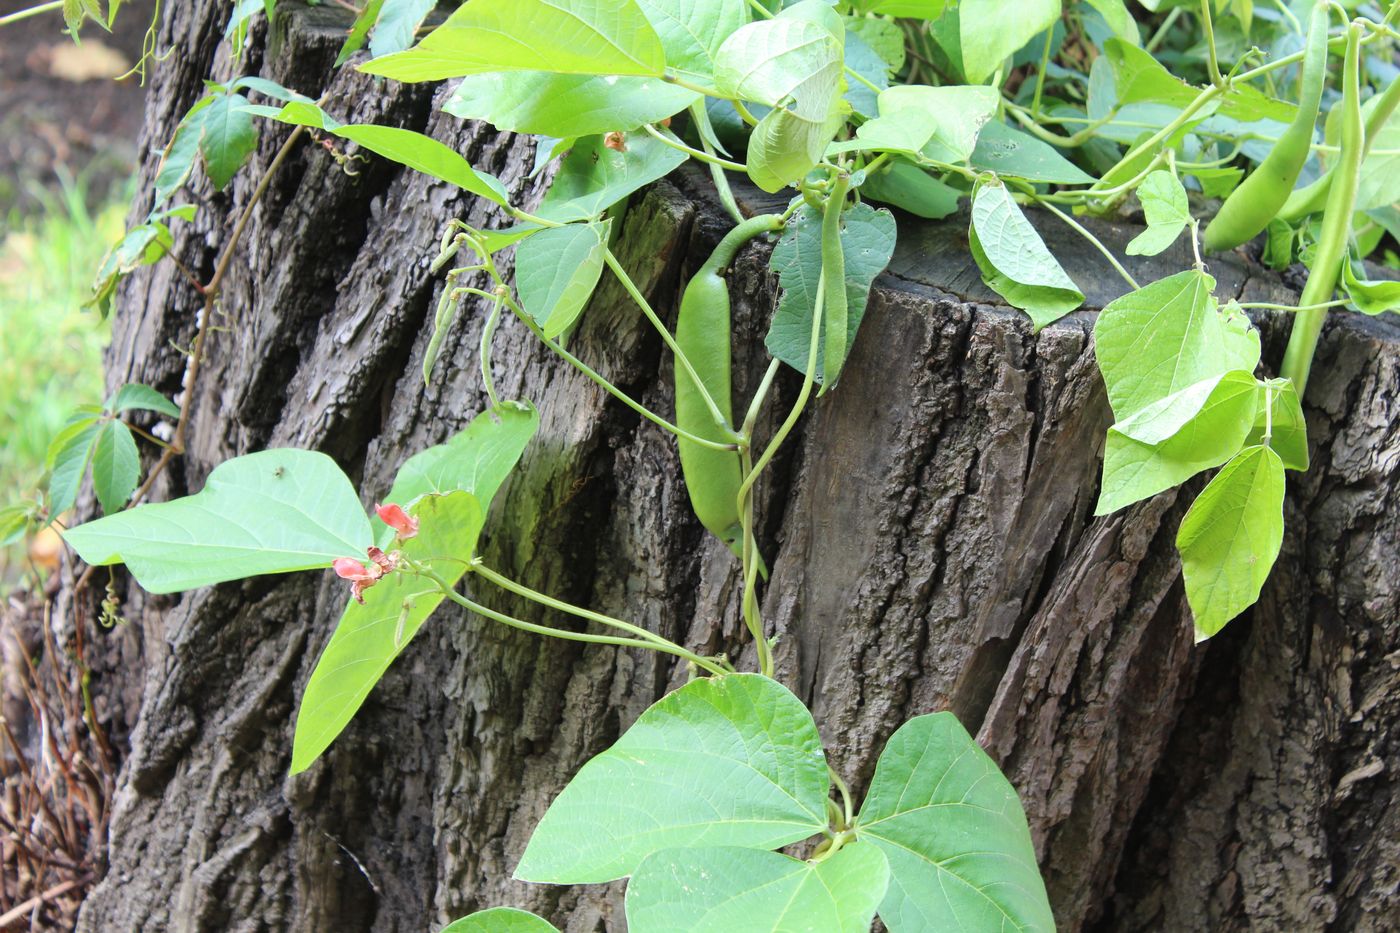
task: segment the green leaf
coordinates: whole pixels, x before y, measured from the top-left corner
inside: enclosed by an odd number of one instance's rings
[[[98,566],[124,562],[140,584],[152,593],[169,593],[257,575],[328,567],[338,557],[362,555],[372,539],[368,520],[348,479],[332,459],[318,452],[293,449],[275,449],[233,458],[213,469],[202,492],[165,503],[148,504],[70,529],[62,535],[87,563]]]
[[[1180,182],[1169,171],[1157,170],[1150,173],[1136,190],[1143,209],[1148,228],[1128,243],[1125,252],[1129,255],[1156,255],[1170,246],[1192,219],[1186,193]]]
[[[180,408],[156,390],[145,385],[129,383],[121,387],[106,403],[106,410],[114,414],[129,410],[145,410],[167,415],[172,418],[179,418]]]
[[[487,511],[498,490],[515,467],[539,425],[539,413],[527,402],[507,401],[476,415],[468,425],[445,443],[431,447],[412,456],[400,467],[390,490],[383,501],[409,508],[421,497],[430,493],[440,495],[459,490],[472,493]],[[376,517],[372,520],[380,547],[387,547],[394,533]]]
[[[364,7],[357,16],[337,57],[333,67],[339,68],[363,47],[370,31],[378,20],[386,0],[366,0]]]
[[[516,249],[516,280],[521,303],[526,311],[542,329],[545,338],[552,339],[563,333],[577,321],[591,297],[601,277],[611,224],[611,220],[600,222],[571,224],[542,231],[521,243]]]
[[[385,0],[382,10],[378,15],[370,41],[371,56],[378,57],[402,51],[412,45],[417,30],[437,4],[437,0]]]
[[[535,214],[559,222],[593,219],[639,189],[667,175],[688,159],[685,154],[644,134],[627,135],[624,142],[626,151],[620,152],[605,145],[601,136],[579,139],[564,159],[549,190]]]
[[[31,510],[29,506],[23,505],[15,505],[0,509],[0,548],[8,547],[22,539],[28,529]]]
[[[212,101],[213,97],[205,97],[192,106],[180,123],[163,153],[155,182],[156,195],[153,206],[158,208],[185,184],[192,170],[196,156],[199,151],[204,129],[205,110]]]
[[[1014,306],[1025,310],[1038,330],[1078,307],[1085,297],[1050,252],[1003,185],[997,183],[980,186],[973,199],[970,248],[988,286]]]
[[[1400,110],[1393,112],[1376,134],[1374,141],[1368,141],[1369,150],[1361,167],[1354,209],[1363,211],[1389,206],[1400,201]],[[1326,124],[1328,144],[1338,144],[1340,135],[1340,107],[1334,107]],[[1363,104],[1363,115],[1368,117],[1379,101],[1379,95],[1374,95]],[[1328,157],[1332,162],[1336,162],[1336,155]]]
[[[897,152],[916,160],[921,156],[941,162],[955,164],[967,161],[976,147],[979,134],[995,112],[1000,99],[994,88],[961,86],[932,87],[905,85],[884,90],[879,97],[879,116],[859,126],[855,139],[832,144],[827,151],[832,154],[855,150]]]
[[[1142,407],[1114,425],[1114,429],[1123,435],[1146,444],[1159,444],[1176,434],[1213,399],[1218,402],[1227,395],[1254,393],[1258,385],[1251,371],[1238,370],[1206,378]]]
[[[589,136],[636,129],[647,123],[656,123],[684,110],[700,97],[697,93],[656,78],[561,75],[538,72],[501,72],[464,77],[442,110],[461,118],[484,120],[501,130],[561,137]]]
[[[82,484],[99,428],[98,418],[80,415],[71,418],[51,443],[47,452],[46,467],[49,471],[48,492],[48,510],[51,517],[56,517],[72,508]]]
[[[296,719],[291,774],[307,769],[341,733],[390,665],[446,596],[436,584],[425,577],[394,571],[364,591],[364,604],[350,599],[307,684]],[[419,533],[402,544],[403,557],[428,566],[452,586],[465,574],[484,523],[483,504],[470,492],[456,491],[443,495],[430,495],[419,499],[409,511],[420,521]]]
[[[639,0],[639,4],[658,35],[664,50],[667,69],[709,82],[714,77],[718,49],[725,40],[749,20],[745,0]]]
[[[764,344],[771,354],[800,372],[806,373],[818,282],[821,271],[821,214],[805,204],[791,219],[770,257],[770,268],[778,274],[783,293]],[[896,242],[896,225],[892,213],[858,203],[842,215],[841,244],[845,257],[848,310],[846,347],[851,347],[866,310],[870,289],[876,276],[888,265]],[[818,347],[816,381],[824,383],[825,321]]]
[[[694,680],[652,706],[608,749],[586,763],[550,807],[532,835],[514,876],[520,880],[569,884],[610,881],[632,874],[647,855],[671,847],[728,845],[772,849],[810,837],[826,828],[829,777],[820,739],[809,710],[778,682],[753,673]]]
[[[1028,826],[1015,790],[950,712],[916,716],[897,730],[882,753],[856,825],[858,838],[882,849],[889,862],[890,884],[878,914],[892,933],[952,930],[1014,930],[1023,933],[1053,933],[1055,926],[1037,864]]]
[[[534,914],[513,908],[500,907],[478,912],[453,922],[443,929],[439,933],[559,933],[556,927]]]
[[[1202,91],[1170,72],[1147,51],[1121,39],[1113,38],[1105,42],[1104,51],[1113,69],[1118,102],[1122,104],[1143,103],[1166,104],[1181,109],[1191,104]],[[1285,124],[1291,123],[1297,114],[1297,106],[1281,99],[1270,97],[1249,84],[1235,84],[1218,100],[1221,114],[1246,122],[1268,119]]]
[[[1342,272],[1343,286],[1350,301],[1356,308],[1364,313],[1371,315],[1400,310],[1400,281],[1390,280],[1364,280],[1357,277],[1357,263],[1345,258],[1342,264]]]
[[[1184,517],[1177,538],[1188,600],[1194,616],[1197,641],[1204,641],[1256,602],[1280,550],[1283,536],[1284,465],[1278,455],[1267,446],[1252,446],[1237,454],[1203,490]]]
[[[1109,429],[1105,453],[1102,487],[1095,514],[1103,515],[1178,485],[1196,474],[1226,462],[1239,451],[1253,426],[1259,401],[1259,384],[1235,377],[1220,382],[1198,411],[1186,420],[1176,432],[1160,443],[1147,443],[1128,436],[1115,427]]]
[[[939,180],[917,166],[901,159],[896,159],[868,176],[860,187],[861,194],[868,199],[897,206],[917,216],[932,219],[942,219],[956,212],[963,193]]]
[[[1114,300],[1101,311],[1094,327],[1095,352],[1114,414],[1121,421],[1152,404],[1201,381],[1235,370],[1253,371],[1259,361],[1258,334],[1244,320],[1233,323],[1219,312],[1212,294],[1216,280],[1203,272],[1191,270],[1166,277]]]
[[[410,82],[439,80],[481,73],[516,70],[580,74],[662,76],[666,63],[661,41],[635,0],[468,0],[413,49],[376,59],[359,67],[364,72]]]
[[[1141,39],[1138,27],[1124,0],[1087,0],[1088,4],[1100,14],[1109,27],[1119,39],[1134,45],[1140,45]]]
[[[870,9],[865,11],[896,17],[922,18],[931,20],[936,19],[943,14],[947,0],[884,0],[877,3]]]
[[[1024,46],[1033,38],[1051,27],[1061,14],[1061,0],[1019,0],[1012,14],[1001,0],[962,0],[959,9],[960,41],[964,73],[971,84],[982,84],[1000,68],[1005,60]]]
[[[1260,392],[1260,401],[1254,426],[1244,443],[1248,446],[1265,444],[1264,435],[1270,433],[1269,445],[1280,458],[1285,469],[1303,471],[1309,468],[1310,458],[1306,429],[1306,421],[1296,389],[1290,379],[1274,379],[1267,382],[1268,392]],[[1263,403],[1267,393],[1271,407],[1267,410]]]
[[[969,161],[973,167],[994,172],[1001,176],[1015,177],[1037,182],[1072,184],[1092,184],[1095,179],[1061,156],[1055,148],[1044,142],[994,120],[983,127]]]
[[[129,499],[140,479],[140,457],[133,435],[127,426],[119,420],[107,422],[100,430],[93,453],[92,464],[94,488],[104,513],[110,514],[120,511]]]
[[[851,36],[857,36],[874,52],[882,59],[885,65],[886,76],[897,73],[903,69],[907,61],[904,33],[899,24],[889,19],[871,18],[848,16],[843,19],[848,42]]]
[[[778,931],[820,931],[824,933],[867,933],[889,882],[889,866],[883,853],[873,845],[857,842],[846,845],[825,861],[808,862],[765,850],[724,846],[666,849],[645,859],[629,883],[625,901],[628,929],[633,933],[717,933]]]
[[[243,95],[235,93],[221,93],[214,95],[208,107],[204,109],[201,124],[203,132],[198,146],[211,182],[217,190],[222,190],[247,160],[257,146],[258,134],[251,115],[243,110],[249,103]]]
[[[435,139],[412,130],[372,124],[341,124],[312,104],[294,101],[268,116],[283,122],[320,129],[356,143],[362,147],[383,157],[452,184],[502,206],[507,206],[507,195],[500,181],[490,174],[476,171],[458,152]]]
[[[809,119],[790,110],[779,107],[772,110],[761,119],[750,136],[747,157],[747,173],[754,184],[768,193],[774,193],[806,176],[818,163],[829,141],[842,122],[842,117],[834,109],[826,121]]]
[[[814,18],[786,15],[745,25],[727,38],[716,54],[715,81],[720,93],[775,108],[762,118],[750,136],[747,165],[750,179],[770,194],[802,178],[816,165],[843,119],[840,107],[843,66],[842,39]]]

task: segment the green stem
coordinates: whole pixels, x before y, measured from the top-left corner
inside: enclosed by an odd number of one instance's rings
[[[1004,100],[1008,112],[1025,129],[1036,137],[1053,145],[1065,148],[1076,148],[1094,138],[1099,128],[1112,121],[1117,112],[1116,107],[1107,115],[1088,122],[1083,128],[1068,136],[1062,136],[1044,129],[1037,121],[1037,116],[1033,110],[1029,112],[1008,100]]]
[[[1365,145],[1365,134],[1360,105],[1360,24],[1353,22],[1348,31],[1346,56],[1343,69],[1342,152],[1323,215],[1321,234],[1316,246],[1309,276],[1299,300],[1299,306],[1310,309],[1297,313],[1280,371],[1281,376],[1292,380],[1301,399],[1304,394],[1317,341],[1328,311],[1314,307],[1332,298],[1345,256]]]
[[[733,431],[689,359],[649,303],[623,268],[612,251],[605,247],[604,260],[632,299],[641,309],[673,354],[676,364],[683,368],[705,402],[716,425],[724,432],[732,436],[736,443],[742,440]]]
[[[1239,303],[1239,307],[1246,309],[1272,310],[1284,312],[1299,312],[1321,310],[1325,310],[1345,305],[1349,303],[1347,299],[1339,299],[1306,306],[1297,306],[1265,302],[1245,302]]]
[[[541,328],[511,299],[508,303],[516,315],[545,345],[589,379],[638,414],[672,434],[709,449],[730,451],[736,449],[737,444],[725,444],[709,440],[684,430],[648,409],[569,352],[556,342],[545,337]]]
[[[651,642],[676,648],[682,647],[667,639],[640,626],[577,606],[536,591],[505,576],[478,562],[473,562],[471,570],[475,574],[506,590],[552,609],[592,621],[604,626],[617,629]]]
[[[500,613],[461,595],[437,573],[420,565],[416,571],[436,584],[449,600],[484,617],[516,629],[540,635],[574,641],[615,646],[648,649],[680,657],[713,674],[722,675],[728,672],[717,663],[673,644],[660,644],[629,638],[570,631],[528,622]]]
[[[1131,275],[1102,243],[1089,231],[1067,214],[1063,212],[1047,201],[1037,201],[1040,205],[1054,214],[1093,245],[1107,260],[1118,273],[1133,290],[1137,290],[1140,286]]]
[[[44,3],[0,17],[0,27],[36,16],[61,9],[64,4],[63,0],[53,0],[53,2]]]
[[[747,167],[742,164],[720,158],[701,150],[694,149],[678,139],[662,133],[650,124],[643,124],[644,130],[655,139],[702,162],[722,168],[740,172],[747,172]]]
[[[714,162],[710,162],[708,166],[721,203],[736,223],[742,223],[744,219],[722,167]],[[716,153],[708,137],[714,133],[703,99],[692,104],[690,110],[703,150],[713,157]]]
[[[1212,0],[1200,0],[1201,23],[1208,54],[1208,68],[1212,84],[1218,87],[1223,86],[1224,79],[1219,69],[1213,25],[1211,6]]]
[[[1039,116],[1046,73],[1048,66],[1053,40],[1054,25],[1045,31],[1045,39],[1030,110],[1032,121]]]
[[[1161,45],[1181,14],[1183,7],[1173,7],[1168,13],[1159,27],[1144,47],[1144,51],[1153,52]]]
[[[813,313],[812,333],[809,339],[809,353],[803,382],[797,401],[753,468],[747,472],[740,489],[741,497],[748,492],[791,432],[803,412],[812,392],[820,344],[821,326],[825,301],[826,278],[824,269],[819,276]]]

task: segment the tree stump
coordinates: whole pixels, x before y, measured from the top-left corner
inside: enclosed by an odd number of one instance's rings
[[[931,224],[900,215],[900,249],[879,282],[840,385],[812,409],[759,488],[760,536],[773,573],[762,598],[784,681],[813,706],[833,763],[861,794],[887,736],[910,715],[951,708],[1003,766],[1024,803],[1062,930],[1385,930],[1400,922],[1400,806],[1393,806],[1400,703],[1400,609],[1394,560],[1400,541],[1400,326],[1337,314],[1324,333],[1307,404],[1314,467],[1290,478],[1285,549],[1258,606],[1205,646],[1194,647],[1173,539],[1190,496],[1170,492],[1106,518],[1092,517],[1108,408],[1092,354],[1093,312],[1125,288],[1101,257],[1053,218],[1034,218],[1089,299],[1084,309],[1039,332],[982,286],[966,248],[966,218]],[[287,777],[295,704],[346,599],[330,573],[259,578],[172,597],[147,596],[118,573],[130,622],[90,645],[101,716],[126,750],[111,833],[110,870],[83,908],[87,931],[416,931],[488,905],[536,909],[570,931],[622,930],[621,885],[553,889],[516,883],[510,873],[536,821],[574,771],[687,674],[667,657],[531,638],[446,605],[419,634],[327,755],[304,776]],[[195,399],[189,453],[157,484],[157,499],[193,493],[222,459],[275,445],[319,449],[338,459],[372,503],[405,457],[450,435],[486,406],[474,351],[485,315],[470,306],[450,329],[433,382],[424,390],[420,368],[442,279],[427,268],[444,223],[502,224],[497,210],[445,184],[371,158],[348,173],[321,145],[305,144],[274,178],[236,255]],[[701,651],[745,653],[737,561],[692,518],[673,441],[552,356],[517,321],[504,321],[494,343],[498,392],[539,406],[542,429],[494,508],[484,544],[488,562],[538,589],[642,624]],[[345,30],[342,12],[284,4],[269,34],[258,26],[237,72],[221,39],[229,3],[193,0],[166,10],[159,44],[181,51],[154,71],[143,148],[161,148],[209,75],[261,74],[317,96],[340,118],[420,128],[502,178],[518,204],[539,196],[531,141],[436,113],[447,88],[383,83],[332,64]],[[701,173],[682,172],[633,198],[620,243],[623,262],[664,314],[725,227]],[[168,262],[131,277],[118,302],[107,379],[178,392],[201,301]],[[570,348],[652,409],[671,410],[671,358],[615,282],[604,283]],[[181,261],[205,276],[286,129],[268,124],[253,164],[223,194],[195,185],[200,217],[176,236]],[[777,298],[764,247],[753,247],[733,271],[737,398],[750,395],[768,359],[761,343]],[[1211,261],[1221,299],[1288,300],[1294,293],[1275,276],[1233,255]],[[1129,266],[1141,282],[1188,267],[1189,246]],[[759,425],[767,437],[792,404],[798,382],[785,373]],[[1280,359],[1289,321],[1262,319],[1267,361]],[[60,600],[64,624],[91,620],[91,596]],[[498,592],[472,595],[530,619],[540,612]],[[1118,245],[1134,231],[1105,224],[1094,229]]]

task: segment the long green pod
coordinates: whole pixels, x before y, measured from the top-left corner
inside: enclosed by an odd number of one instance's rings
[[[732,423],[730,294],[723,272],[743,245],[755,237],[781,228],[784,220],[776,214],[753,217],[732,228],[688,284],[683,294],[676,325],[676,341],[728,424]],[[742,519],[737,502],[743,476],[739,450],[716,450],[678,437],[681,465],[692,506],[703,526],[726,543],[742,560]],[[732,440],[715,423],[702,392],[683,367],[675,367],[676,425],[702,438],[726,444]]]
[[[1316,180],[1292,193],[1279,213],[1279,218],[1289,223],[1295,223],[1303,218],[1324,208],[1338,167],[1335,163]],[[1365,141],[1361,156],[1364,160],[1381,131],[1400,104],[1400,80],[1392,82],[1375,100],[1375,104],[1365,118]]]
[[[1307,309],[1296,314],[1280,372],[1281,376],[1292,380],[1300,398],[1304,393],[1314,352],[1327,309],[1311,307],[1325,303],[1333,297],[1348,243],[1365,144],[1365,130],[1361,114],[1359,69],[1361,26],[1354,21],[1348,31],[1343,83],[1341,146],[1334,180],[1323,216],[1320,237],[1316,245],[1309,275],[1298,304]]]
[[[851,177],[843,171],[837,176],[824,206],[821,236],[821,250],[822,268],[828,285],[825,296],[824,318],[823,385],[819,395],[824,393],[836,383],[848,351],[848,297],[846,288],[845,257],[840,237],[840,222]]]
[[[1201,244],[1207,251],[1216,252],[1234,248],[1256,236],[1277,216],[1289,198],[1310,152],[1327,73],[1329,5],[1325,0],[1315,5],[1310,16],[1302,69],[1299,108],[1295,119],[1279,138],[1266,158],[1230,195],[1205,230]]]

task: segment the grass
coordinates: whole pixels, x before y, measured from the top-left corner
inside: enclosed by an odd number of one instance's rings
[[[0,227],[0,369],[5,375],[0,381],[0,507],[30,498],[43,473],[47,444],[77,404],[103,401],[102,352],[109,339],[109,328],[95,311],[82,309],[93,276],[109,245],[121,236],[125,206],[117,202],[93,212],[87,206],[85,184],[66,180],[57,193],[44,192],[38,196],[41,210],[28,216],[10,215]],[[8,576],[5,555],[0,555],[0,581]]]

